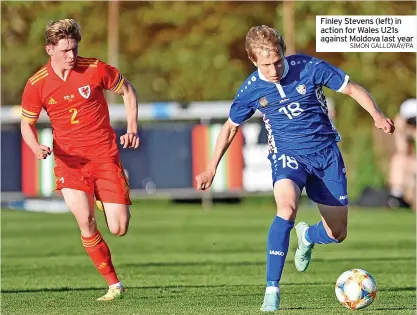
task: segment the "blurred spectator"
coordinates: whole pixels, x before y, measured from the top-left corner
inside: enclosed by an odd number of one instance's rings
[[[399,113],[395,119],[395,125],[396,129],[394,133],[395,145],[395,151],[390,161],[390,172],[389,176],[390,192],[390,197],[388,203],[390,207],[412,207],[415,211],[416,207],[416,174],[417,166],[415,142],[416,144],[416,127],[417,99],[408,99],[401,104]]]

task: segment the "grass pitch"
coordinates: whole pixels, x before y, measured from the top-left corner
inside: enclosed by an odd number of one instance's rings
[[[78,228],[71,214],[32,213],[6,210],[2,210],[2,279],[1,314],[8,314],[70,314],[104,315],[111,314],[196,314],[200,315],[235,314],[261,314],[259,308],[263,299],[265,279],[265,248],[267,232],[274,215],[274,204],[269,200],[250,200],[238,205],[217,205],[212,210],[204,211],[197,205],[172,204],[168,202],[136,202],[133,209],[129,234],[121,238],[110,235],[106,228],[102,213],[96,211],[100,229],[111,249],[114,263],[120,277],[128,288],[124,299],[108,303],[94,301],[106,292],[106,285],[92,265],[81,244]],[[305,273],[297,272],[292,262],[296,244],[295,233],[293,229],[290,248],[281,282],[281,314],[348,314],[353,313],[338,303],[334,293],[334,282],[343,271],[353,268],[367,269],[375,278],[378,286],[377,298],[371,306],[358,312],[366,314],[415,314],[416,304],[416,219],[415,214],[400,210],[367,210],[351,209],[349,216],[348,238],[341,244],[319,245],[314,249],[312,263]],[[319,220],[318,210],[305,206],[300,209],[297,220],[305,220],[312,225]]]

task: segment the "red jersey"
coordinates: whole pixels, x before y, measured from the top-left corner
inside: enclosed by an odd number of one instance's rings
[[[103,89],[119,92],[124,82],[124,78],[117,69],[94,58],[88,58],[78,57],[76,65],[68,74],[66,81],[62,80],[52,69],[50,62],[34,74],[28,81],[23,92],[22,103],[22,117],[32,123],[36,122],[43,107],[50,118],[53,131],[53,149],[55,158],[64,161],[95,161],[118,160],[119,156],[115,133],[110,124],[108,105],[105,99]]]

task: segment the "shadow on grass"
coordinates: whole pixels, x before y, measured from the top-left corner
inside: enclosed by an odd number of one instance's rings
[[[335,306],[334,308],[330,308],[327,304],[327,306],[323,305],[322,307],[283,307],[279,309],[282,310],[319,310],[328,311],[331,309],[337,309],[341,310],[339,306]],[[381,310],[385,311],[392,310],[415,310],[415,307],[382,307],[378,308],[362,309],[359,311],[363,312],[370,313],[377,311],[375,310]]]
[[[320,307],[280,307],[279,310],[313,310],[317,310],[328,311],[330,309],[328,305],[324,305]],[[333,309],[337,309],[340,307],[333,307],[335,308],[330,308]]]
[[[149,289],[172,290],[180,290],[182,291],[188,289],[202,289],[207,288],[207,289],[240,287],[241,288],[245,287],[248,288],[254,288],[262,290],[265,287],[262,285],[248,285],[230,284],[225,285],[179,285],[157,286],[128,286],[127,289]],[[59,288],[47,288],[25,289],[21,289],[1,290],[0,292],[3,294],[25,293],[56,292],[81,291],[102,291],[104,287],[86,287],[82,288],[68,287],[61,287]],[[324,282],[310,282],[306,283],[284,283],[281,285],[287,287],[304,286],[302,285],[314,286],[333,285],[332,283]],[[409,287],[393,288],[382,288],[377,291],[384,292],[397,292],[402,291],[409,292],[416,291],[416,287],[410,286]]]
[[[264,289],[264,285],[245,285],[232,284],[228,285],[180,285],[158,286],[128,286],[127,289],[156,289],[165,290],[176,289],[180,289],[184,290],[189,289],[220,288],[235,287],[259,288],[261,291]],[[25,289],[21,289],[1,290],[1,294],[25,293],[46,292],[56,292],[79,291],[95,291],[99,290],[102,291],[104,287],[91,287],[79,288],[63,287],[58,288],[47,288]],[[309,283],[300,283],[282,284],[288,286],[295,286],[306,285],[313,286],[326,285],[330,284],[326,282],[313,282]]]
[[[408,287],[392,288],[386,288],[378,289],[378,291],[387,292],[404,291],[416,291],[416,287],[411,287],[412,286]]]
[[[245,262],[226,262],[207,261],[205,262],[148,262],[130,263],[120,264],[120,267],[182,267],[199,266],[197,267],[206,266],[265,266],[265,261]],[[380,257],[364,258],[354,257],[349,258],[330,258],[328,259],[314,258],[314,263],[333,262],[387,262],[410,261],[414,261],[417,259],[414,257],[385,257],[387,258]],[[286,262],[292,262],[295,260],[288,258]]]
[[[362,309],[361,312],[373,312],[377,310],[381,310],[385,311],[390,310],[415,310],[415,307],[411,307],[411,306],[409,307],[382,307],[367,309]]]

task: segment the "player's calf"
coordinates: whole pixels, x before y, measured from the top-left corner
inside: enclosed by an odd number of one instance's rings
[[[94,216],[87,214],[89,215],[81,216],[76,216],[76,219],[82,236],[90,236],[94,235],[97,231],[97,224],[95,219]]]

